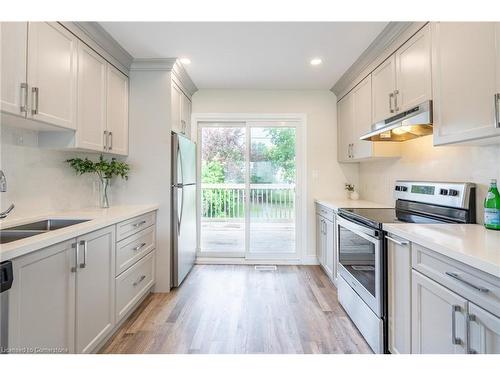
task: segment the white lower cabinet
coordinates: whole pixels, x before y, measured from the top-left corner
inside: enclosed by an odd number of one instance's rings
[[[412,269],[412,353],[423,354],[466,354],[466,324],[467,300],[463,298],[425,276]]]
[[[116,238],[117,229],[122,223],[104,228],[17,258],[12,259],[14,277],[14,281],[9,291],[8,346],[13,353],[94,353],[116,327],[120,320],[127,316],[152,287],[155,281],[155,250],[156,242],[154,212],[139,217],[154,217],[149,226],[117,243]],[[120,263],[124,271],[116,278],[116,247],[124,249],[133,241],[141,242],[132,248],[133,257],[125,255],[125,261]]]
[[[115,251],[115,227],[111,226],[78,238],[79,255],[76,276],[77,285],[76,292],[76,352],[81,353],[90,353],[105,336],[112,331],[114,323]]]
[[[336,223],[335,213],[329,208],[324,207],[320,205],[317,205],[316,210],[317,210],[316,219],[316,242],[318,260],[323,269],[333,282],[336,282],[337,268],[337,255],[335,239],[335,221]]]
[[[469,338],[469,353],[486,354],[500,354],[500,318],[479,307],[472,303],[469,303],[469,314],[468,318]]]
[[[393,354],[411,354],[411,244],[407,241],[392,235],[387,237],[388,289],[388,349]]]
[[[57,244],[19,258],[12,260],[14,279],[9,295],[9,337],[8,346],[13,353],[60,352],[74,353],[75,349],[75,305],[76,273],[72,271],[76,261],[75,254],[76,241],[72,240]]]

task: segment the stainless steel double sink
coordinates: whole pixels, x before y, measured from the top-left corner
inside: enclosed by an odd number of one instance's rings
[[[89,221],[89,219],[48,219],[16,226],[0,230],[0,244],[4,244],[37,235],[64,228],[74,225]]]

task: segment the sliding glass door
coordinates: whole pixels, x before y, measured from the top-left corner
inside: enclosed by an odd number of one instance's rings
[[[244,122],[242,123],[200,123],[198,128],[200,179],[199,199],[200,203],[200,217],[199,256],[224,257],[245,257],[249,259],[297,259],[297,204],[297,131],[296,124],[292,122]]]

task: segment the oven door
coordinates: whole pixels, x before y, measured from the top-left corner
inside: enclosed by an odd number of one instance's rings
[[[363,300],[378,317],[382,317],[382,302],[381,245],[381,232],[377,230],[367,227],[339,217],[338,220],[339,270],[340,274],[345,280]]]

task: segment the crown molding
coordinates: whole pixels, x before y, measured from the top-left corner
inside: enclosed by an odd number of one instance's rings
[[[181,88],[184,93],[190,97],[195,93],[198,89],[182,65],[177,58],[138,58],[133,60],[130,69],[132,71],[166,71],[171,72],[175,81]]]
[[[97,22],[58,22],[75,35],[104,58],[118,69],[127,75],[131,64],[134,58]]]
[[[405,42],[413,35],[424,26],[428,22],[390,22],[352,65],[347,70],[334,85],[330,90],[336,94],[338,99],[344,96],[379,65],[400,47]]]

